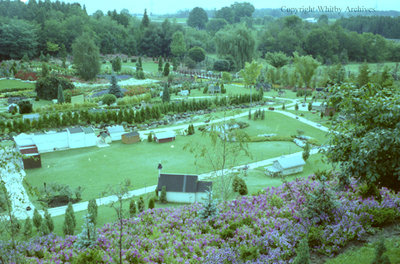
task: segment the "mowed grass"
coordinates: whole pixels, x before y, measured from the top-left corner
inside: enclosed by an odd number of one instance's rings
[[[248,120],[248,117],[243,117],[237,120],[249,123],[251,125],[244,130],[248,133],[249,136],[256,136],[262,134],[276,134],[279,136],[286,136],[297,135],[299,131],[303,131],[305,136],[310,136],[318,140],[322,144],[327,141],[327,133],[303,123],[298,121],[294,119],[272,111],[265,111],[265,120]],[[254,117],[254,110],[252,113],[252,117]]]
[[[248,172],[247,176],[243,177],[247,185],[249,194],[257,193],[259,191],[268,187],[277,186],[281,185],[283,183],[281,178],[268,176],[265,172],[264,166],[255,169]],[[303,178],[315,173],[317,171],[328,170],[332,168],[332,166],[324,161],[323,160],[323,154],[315,154],[310,156],[306,163],[304,167],[303,172],[292,175],[287,176],[284,178],[288,181],[291,181],[297,178]]]
[[[188,145],[200,143],[206,146],[211,145],[209,137],[196,130],[196,134],[191,136],[177,136],[177,141],[159,144],[154,142],[142,142],[130,145],[126,145],[119,141],[112,143],[110,147],[102,148],[95,147],[69,150],[41,154],[43,168],[27,170],[27,182],[33,186],[41,189],[44,182],[67,184],[73,189],[79,186],[85,187],[82,196],[83,201],[95,198],[102,197],[104,191],[108,186],[117,184],[126,179],[131,179],[133,190],[157,184],[158,173],[157,166],[160,161],[163,165],[163,173],[177,173],[198,174],[212,171],[211,165],[205,160],[198,160],[195,166],[195,156],[183,147]],[[272,112],[266,112],[265,120],[253,121],[246,118],[239,118],[238,120],[251,123],[249,127],[244,130],[251,136],[266,133],[274,133],[284,136],[296,134],[298,129],[305,131],[305,135],[311,136],[323,142],[325,138],[325,133],[317,129],[304,124],[294,119]],[[256,142],[247,144],[251,156],[240,155],[236,157],[236,163],[231,165],[241,165],[280,156],[286,154],[297,152],[303,150],[292,142],[284,141],[275,141],[271,142]]]
[[[375,251],[376,243],[369,243],[359,248],[353,248],[343,253],[332,259],[326,261],[325,264],[355,264],[353,263],[362,264],[371,264],[375,256]],[[386,253],[384,255],[388,256],[390,263],[395,264],[400,264],[400,237],[398,234],[386,239],[385,240],[385,245],[387,249]]]
[[[0,91],[4,89],[17,88],[24,88],[33,89],[35,88],[35,84],[34,83],[30,83],[24,82],[17,80],[10,80],[4,79],[6,80],[0,80]]]

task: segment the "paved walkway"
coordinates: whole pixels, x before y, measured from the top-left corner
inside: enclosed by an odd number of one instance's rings
[[[324,127],[319,124],[306,119],[284,111],[273,111],[292,118],[296,118],[299,121],[307,124],[323,131],[328,131],[328,128]],[[225,172],[235,171],[246,165],[251,169],[259,167],[266,166],[270,164],[279,157],[269,159],[237,166],[230,169],[226,169]],[[139,131],[140,136],[147,138],[145,135],[151,131],[154,132],[170,131],[187,129],[187,124],[165,128],[153,129]],[[199,122],[192,124],[195,126],[199,126],[207,124],[213,124],[249,115],[247,111],[242,113],[224,118],[213,120],[207,123]],[[125,197],[129,198],[134,196],[138,196],[155,191],[156,185],[155,185],[131,191]],[[96,199],[97,205],[106,205],[116,201],[119,199],[115,196],[109,196]],[[48,210],[51,216],[57,216],[64,215],[67,205],[55,208],[51,208]],[[15,209],[14,214],[19,219],[24,219],[28,216],[32,218],[34,210],[28,211],[19,210]],[[86,210],[89,202],[84,202],[73,204],[74,211],[77,212]],[[199,179],[214,177],[216,173],[215,172],[210,172],[208,173],[200,174]],[[295,105],[296,101],[295,99],[281,98],[277,97],[274,99],[290,100],[293,102],[287,106]],[[22,191],[21,188],[16,188],[14,184],[14,187],[5,187],[8,189]],[[295,156],[302,155],[302,152],[298,152],[285,156]],[[316,148],[311,150],[310,154],[314,154],[318,152],[319,148]],[[13,183],[21,186],[26,195],[25,190],[22,185],[22,178],[19,183]],[[27,205],[23,205],[14,207],[17,208],[26,208]],[[28,198],[29,204],[33,210],[34,206],[30,202]],[[262,107],[258,109],[262,109],[267,110],[268,107]],[[43,215],[43,211],[39,211],[42,215]],[[269,99],[273,97],[265,97]],[[218,171],[217,174],[218,174],[222,171]]]

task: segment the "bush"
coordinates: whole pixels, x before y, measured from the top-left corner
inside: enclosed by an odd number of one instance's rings
[[[247,195],[248,192],[246,183],[245,182],[243,179],[237,176],[236,175],[232,183],[233,191],[239,193],[241,195]]]
[[[382,237],[376,246],[375,251],[375,255],[373,261],[372,260],[371,264],[389,264],[391,263],[387,255],[383,255],[386,251],[387,250],[384,244],[384,240]]]
[[[145,209],[145,204],[143,198],[144,197],[140,197],[138,203],[138,210],[139,212],[143,212]]]
[[[107,94],[103,96],[102,101],[103,103],[108,105],[109,106],[114,103],[115,103],[117,99],[115,95],[111,94]]]
[[[35,90],[39,98],[42,99],[48,100],[57,99],[58,91],[58,87],[60,84],[63,90],[73,89],[75,88],[71,81],[67,79],[61,77],[53,76],[55,75],[52,75],[38,79],[35,85]]]
[[[133,198],[132,200],[131,198],[129,205],[129,213],[130,217],[133,217],[136,213],[136,203]]]
[[[153,198],[152,197],[149,201],[148,206],[149,209],[153,209],[155,206],[155,202]]]
[[[222,72],[222,79],[224,83],[230,83],[232,80],[232,75],[228,72],[224,72],[226,71]]]
[[[160,202],[165,204],[166,202],[167,204],[166,190],[166,186],[162,186],[160,197]]]
[[[213,66],[213,69],[217,71],[226,71],[224,72],[230,71],[230,64],[228,60],[219,60],[215,61],[215,62]]]
[[[310,262],[310,255],[308,241],[307,239],[302,239],[296,249],[296,256],[293,262],[293,264],[309,264]]]
[[[382,227],[389,224],[395,223],[400,217],[399,211],[393,208],[371,208],[373,209],[368,209],[365,211],[373,216],[373,221],[372,226],[375,227]]]
[[[18,103],[19,109],[19,113],[22,114],[28,113],[32,113],[33,109],[33,105],[29,101],[23,100],[24,101],[19,101]]]
[[[106,263],[103,259],[104,254],[101,250],[93,249],[90,248],[85,251],[79,253],[72,263],[75,264],[98,263]]]

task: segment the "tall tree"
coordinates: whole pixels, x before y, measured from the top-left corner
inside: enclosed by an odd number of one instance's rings
[[[205,58],[205,52],[202,48],[198,47],[193,47],[188,51],[188,55],[191,59],[197,63],[198,63],[204,60]]]
[[[117,79],[115,75],[112,75],[111,78],[111,85],[109,91],[109,93],[114,95],[118,98],[124,97],[120,87],[117,82]]]
[[[196,7],[192,9],[187,20],[187,24],[191,27],[199,29],[205,29],[205,26],[208,21],[208,16],[204,9],[199,7]]]
[[[142,19],[141,24],[143,27],[148,27],[150,25],[150,21],[148,16],[147,13],[147,9],[145,9],[144,14]]]
[[[65,101],[63,90],[62,86],[61,85],[61,84],[58,85],[57,100],[58,98],[57,102],[60,104],[64,103]]]
[[[166,84],[165,84],[163,92],[162,101],[164,102],[168,102],[170,101],[170,97],[168,85]]]
[[[280,68],[289,63],[290,59],[287,55],[282,52],[269,52],[265,54],[265,58],[269,64],[270,64],[276,68]]]
[[[249,62],[253,59],[255,44],[255,40],[250,30],[242,24],[234,27],[229,28],[225,30],[221,30],[215,34],[215,40],[218,54],[223,57],[229,55],[232,57],[235,63],[236,69],[243,69],[245,62]]]
[[[370,72],[368,64],[365,61],[359,68],[359,74],[357,78],[357,82],[359,86],[363,86],[367,84],[370,80]]]
[[[299,73],[306,86],[305,87],[305,91],[309,86],[310,88],[311,79],[313,76],[316,70],[320,64],[314,59],[310,56],[299,56],[297,52],[295,52],[294,55],[294,63],[296,71]],[[305,94],[305,101],[306,99],[306,92]]]
[[[174,33],[172,37],[172,41],[170,45],[171,53],[175,56],[180,59],[182,58],[186,51],[186,46],[183,34],[181,31],[178,31]]]
[[[117,72],[121,71],[122,64],[121,62],[121,58],[117,56],[117,57],[112,60],[112,67],[113,71]]]
[[[76,67],[79,75],[85,80],[94,79],[100,71],[99,53],[99,49],[96,45],[89,33],[85,33],[77,39],[72,46],[73,52],[73,56],[74,56],[73,60]]]
[[[252,102],[252,95],[251,90],[252,92],[252,85],[253,87],[256,83],[257,79],[260,74],[262,67],[262,65],[253,60],[252,63],[250,63],[246,62],[244,69],[241,70],[240,73],[244,80],[244,83],[248,86],[250,86],[250,106]]]

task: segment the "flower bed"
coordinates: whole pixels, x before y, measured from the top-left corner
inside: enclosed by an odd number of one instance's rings
[[[246,196],[233,201],[219,204],[217,216],[204,222],[198,215],[204,205],[197,204],[176,208],[154,209],[145,211],[135,218],[125,220],[122,255],[125,263],[289,263],[293,260],[295,249],[302,238],[308,233],[310,247],[312,251],[330,256],[336,253],[349,242],[353,240],[361,240],[377,226],[383,226],[399,219],[400,213],[400,201],[399,194],[395,194],[386,189],[380,189],[381,196],[379,200],[372,198],[363,199],[358,195],[359,189],[354,181],[345,191],[334,191],[337,182],[331,181],[324,184],[309,178],[266,189],[257,196]],[[118,255],[119,223],[104,225],[99,231],[99,236],[94,247],[85,251],[75,249],[74,245],[77,239],[75,236],[64,239],[51,235],[22,244],[18,247],[18,253],[33,263],[62,263],[87,254],[100,256],[105,263],[112,263],[111,259]],[[327,203],[317,199],[321,195],[332,198]],[[1,251],[3,256],[8,255]]]

